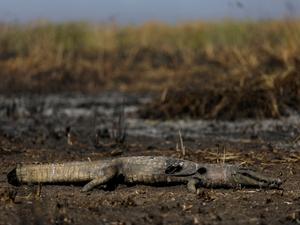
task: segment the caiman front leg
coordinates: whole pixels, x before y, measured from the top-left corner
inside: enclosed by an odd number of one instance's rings
[[[197,193],[199,192],[200,180],[199,180],[195,178],[192,178],[188,180],[187,187],[188,190],[193,193]]]
[[[91,181],[85,185],[82,189],[82,192],[86,192],[90,191],[97,186],[101,185],[106,183],[112,179],[117,175],[117,171],[118,172],[116,167],[111,166],[97,171],[96,178]]]

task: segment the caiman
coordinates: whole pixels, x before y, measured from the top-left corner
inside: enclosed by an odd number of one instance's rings
[[[169,185],[174,184],[187,184],[187,188],[191,191],[197,193],[201,187],[212,187],[210,188],[220,187],[230,188],[239,187],[279,188],[282,183],[280,179],[265,176],[251,169],[229,164],[204,164],[186,160],[160,156],[135,156],[133,157],[122,157],[95,161],[75,162],[58,163],[36,164],[18,164],[12,171],[7,174],[8,182],[15,185],[20,184],[45,183],[64,183],[87,182],[82,189],[84,192],[92,190],[93,188],[107,183],[114,180],[122,180],[126,183],[137,183]]]

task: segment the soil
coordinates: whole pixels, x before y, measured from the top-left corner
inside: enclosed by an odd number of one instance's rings
[[[169,224],[300,224],[300,137],[300,116],[296,114],[290,117],[273,120],[246,120],[231,122],[192,120],[171,121],[143,120],[137,114],[138,108],[150,101],[152,96],[128,95],[116,93],[106,93],[96,96],[68,95],[0,96],[0,155],[1,159],[0,178],[0,224]],[[199,195],[189,193],[184,185],[172,186],[153,186],[139,185],[127,186],[121,183],[114,188],[98,188],[87,194],[80,192],[81,186],[75,184],[31,186],[25,185],[17,187],[7,183],[6,174],[19,163],[46,162],[59,162],[77,160],[95,160],[109,157],[128,156],[133,155],[161,155],[186,158],[197,162],[242,164],[253,167],[270,176],[279,177],[285,181],[280,190],[247,189],[210,189],[204,188]],[[126,131],[121,130],[118,121],[124,109]],[[65,131],[69,129],[73,137],[77,137],[72,143],[68,142]],[[178,136],[180,129],[186,154],[182,156],[182,150]],[[126,136],[125,143],[115,135],[119,131]],[[94,138],[97,133],[99,138]]]

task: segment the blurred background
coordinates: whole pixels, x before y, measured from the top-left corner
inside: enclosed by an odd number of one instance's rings
[[[5,21],[26,22],[39,19],[43,19],[55,22],[83,20],[93,22],[110,22],[112,19],[121,24],[140,24],[152,20],[174,23],[183,21],[198,20],[221,20],[225,18],[258,20],[265,19],[279,19],[295,17],[299,15],[300,2],[296,0],[267,0],[263,1],[255,0],[250,1],[244,0],[205,0],[201,1],[193,0],[182,1],[178,0],[169,0],[161,1],[155,0],[150,2],[145,0],[138,1],[136,0],[115,0],[111,1],[105,0],[90,0],[86,1],[76,0],[72,1],[66,0],[57,1],[35,0],[22,1],[18,0],[7,1],[3,0],[1,2],[0,20]]]
[[[299,65],[300,24],[297,19],[300,14],[300,2],[296,0],[266,0],[262,2],[258,0],[248,1],[222,0],[204,1],[188,0],[183,2],[179,0],[153,1],[120,0],[110,1],[97,0],[81,1],[45,1],[29,0],[25,2],[16,0],[7,1],[0,1],[0,76],[1,80],[0,91],[4,93],[28,92],[33,93],[57,93],[66,92],[89,93],[100,93],[104,91],[113,91],[141,93],[152,93],[159,97],[146,107],[141,116],[145,117],[166,118],[175,116],[184,117],[233,119],[238,118],[274,118],[299,110],[300,96]],[[180,106],[176,103],[180,96]]]

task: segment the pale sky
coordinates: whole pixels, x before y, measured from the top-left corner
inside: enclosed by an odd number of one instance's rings
[[[224,18],[241,19],[260,19],[283,18],[294,16],[299,18],[300,14],[300,0],[0,0],[0,21],[26,22],[38,19],[44,19],[52,21],[67,21],[82,20],[94,22],[103,22],[110,21],[112,18],[118,22],[123,24],[132,23],[141,23],[150,20],[158,20],[173,23],[172,22],[202,19],[209,20],[219,20]]]

